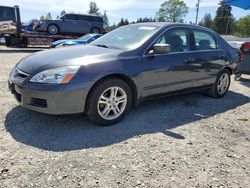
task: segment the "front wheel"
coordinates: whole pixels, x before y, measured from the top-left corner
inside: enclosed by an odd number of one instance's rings
[[[132,104],[132,96],[131,91],[127,83],[122,80],[118,79],[107,79],[98,84],[95,88],[92,89],[87,102],[86,111],[89,118],[94,122],[101,125],[110,125],[118,122],[122,120],[122,119],[126,114],[129,110]]]
[[[223,70],[219,73],[215,82],[210,91],[209,90],[209,95],[212,97],[217,98],[221,98],[227,93],[230,86],[231,78],[229,70],[225,69]]]

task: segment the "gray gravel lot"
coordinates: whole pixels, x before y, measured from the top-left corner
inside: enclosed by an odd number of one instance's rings
[[[58,116],[50,116],[30,111],[19,107],[13,96],[9,92],[7,86],[7,78],[12,67],[22,58],[30,54],[32,52],[15,50],[15,52],[0,46],[0,170],[0,187],[144,187],[249,187],[250,181],[250,77],[246,76],[239,82],[232,81],[230,92],[222,99],[214,99],[201,94],[193,94],[145,102],[131,111],[125,120],[118,124],[110,127],[101,127],[93,125],[84,115]]]

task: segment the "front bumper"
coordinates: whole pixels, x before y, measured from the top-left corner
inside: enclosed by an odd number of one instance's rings
[[[35,111],[47,114],[57,115],[66,114],[71,114],[80,113],[84,112],[85,100],[87,96],[85,89],[78,85],[74,84],[68,84],[68,86],[64,86],[60,89],[46,90],[42,88],[36,89],[25,88],[21,87],[9,80],[8,82],[9,88],[11,92],[15,97],[20,105],[25,108]]]

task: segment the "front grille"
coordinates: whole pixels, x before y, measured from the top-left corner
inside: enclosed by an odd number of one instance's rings
[[[43,108],[47,108],[47,100],[43,99],[35,98],[31,98],[31,102],[30,105]]]

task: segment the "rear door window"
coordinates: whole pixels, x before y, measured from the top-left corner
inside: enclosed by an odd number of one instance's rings
[[[194,35],[196,50],[208,50],[217,49],[217,44],[215,38],[212,34],[206,32],[200,31],[193,31]]]

